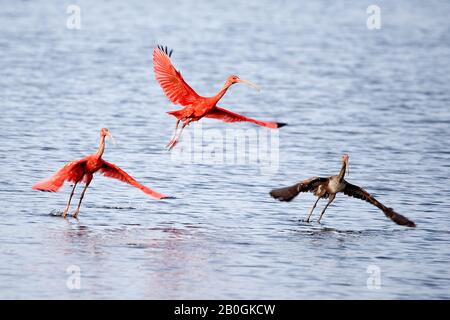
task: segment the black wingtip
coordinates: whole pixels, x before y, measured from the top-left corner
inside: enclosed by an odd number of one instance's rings
[[[415,222],[412,221],[405,217],[404,217],[406,220],[407,221],[403,224],[408,227],[415,228],[416,226]]]
[[[170,49],[166,46],[161,45],[157,45],[157,48],[161,51],[165,53],[168,57],[172,57],[171,56],[173,52],[173,49]]]
[[[280,128],[285,126],[289,124],[285,123],[277,123],[277,128]]]
[[[417,227],[416,226],[416,224],[412,221],[410,220],[406,217],[402,215],[397,213],[391,208],[387,208],[387,209],[385,212],[386,215],[397,224],[413,228]]]

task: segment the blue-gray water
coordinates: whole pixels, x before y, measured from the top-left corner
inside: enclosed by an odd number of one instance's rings
[[[59,299],[104,298],[187,299],[194,298],[377,298],[450,298],[450,185],[450,92],[450,4],[445,1],[376,1],[381,10],[381,30],[369,30],[366,26],[368,1],[307,1],[224,1],[213,5],[213,1],[166,1],[75,1],[81,9],[81,30],[66,29],[68,1],[0,1],[0,85],[1,105],[0,152],[0,298],[55,298]],[[174,49],[173,60],[188,82],[202,95],[215,94],[229,74],[236,74],[263,87],[260,93],[241,85],[232,87],[220,105],[256,118],[290,123],[279,131],[279,170],[264,173],[258,165],[180,162],[164,149],[175,121],[164,112],[173,109],[153,77],[151,52],[158,42]],[[31,185],[53,173],[66,162],[96,151],[100,127],[108,127],[117,139],[117,145],[108,144],[104,158],[122,167],[144,184],[177,199],[156,201],[128,185],[97,175],[87,192],[79,220],[59,218],[70,192],[69,183],[58,193],[43,193],[31,190]],[[280,203],[267,196],[271,188],[287,185],[311,176],[336,174],[340,166],[340,155],[350,153],[350,181],[366,188],[384,203],[417,222],[416,230],[397,226],[370,204],[341,195],[327,211],[322,225],[301,223],[315,199],[311,194],[303,194],[291,203]],[[204,134],[231,129],[257,129],[253,124],[227,124],[209,119],[203,122]],[[70,266],[81,269],[81,288],[72,290],[66,285]],[[380,288],[368,286],[369,270],[380,270]],[[271,129],[258,128],[258,134]]]

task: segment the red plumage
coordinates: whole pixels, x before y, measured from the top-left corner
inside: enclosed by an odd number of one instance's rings
[[[114,164],[104,161],[103,160],[103,164],[99,171],[102,174],[107,177],[113,178],[129,184],[141,190],[145,193],[157,199],[167,198],[167,196],[163,194],[157,192],[139,183],[132,177],[123,170]]]
[[[71,200],[75,190],[76,184],[84,182],[86,185],[81,195],[78,207],[74,215],[75,218],[79,211],[82,199],[95,173],[98,172],[107,177],[113,178],[129,184],[139,189],[148,195],[157,199],[169,198],[165,195],[157,192],[141,184],[123,170],[114,164],[104,161],[102,157],[105,147],[105,136],[113,137],[107,128],[102,128],[100,135],[100,145],[97,152],[79,160],[72,161],[67,164],[50,177],[33,185],[32,189],[41,191],[56,192],[62,187],[65,181],[74,182],[74,187],[63,215],[65,217],[69,208]]]
[[[76,183],[81,181],[85,173],[85,167],[88,157],[86,157],[81,159],[72,161],[68,163],[54,174],[50,177],[40,182],[36,183],[32,186],[32,189],[36,190],[52,192],[57,192],[63,185],[65,181]]]
[[[153,59],[155,78],[159,83],[164,93],[172,103],[183,106],[183,109],[167,112],[178,119],[175,129],[174,136],[168,145],[170,150],[176,145],[181,135],[183,128],[191,122],[199,120],[204,117],[216,119],[226,122],[251,122],[258,125],[274,129],[284,126],[286,124],[270,121],[262,121],[254,119],[217,107],[217,103],[224,95],[231,85],[238,83],[244,83],[254,87],[257,87],[247,80],[243,80],[236,76],[230,76],[227,80],[222,88],[215,96],[209,97],[203,97],[197,94],[186,82],[179,71],[178,72],[172,64],[170,58],[172,52],[165,47],[158,46],[153,52]],[[180,121],[184,123],[179,134],[177,136],[178,125]]]

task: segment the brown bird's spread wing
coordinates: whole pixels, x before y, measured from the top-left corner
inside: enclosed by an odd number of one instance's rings
[[[32,189],[36,190],[52,192],[57,192],[63,185],[65,181],[69,181],[74,183],[78,183],[83,178],[84,174],[84,168],[88,157],[86,157],[79,160],[75,160],[68,163],[54,174],[50,177],[44,180],[33,185]]]
[[[225,122],[252,122],[261,126],[267,127],[273,129],[281,127],[285,125],[284,123],[280,123],[267,121],[262,121],[250,118],[230,111],[219,107],[216,107],[208,113],[205,117],[208,118],[212,118],[221,120]]]
[[[123,170],[111,163],[104,161],[103,165],[100,169],[99,172],[105,176],[116,179],[129,184],[141,190],[145,193],[155,198],[159,199],[168,198],[164,195],[150,189],[139,183],[132,177]]]
[[[368,202],[372,204],[382,210],[386,216],[396,223],[400,225],[404,225],[410,227],[416,227],[415,223],[404,216],[397,213],[391,208],[385,206],[377,200],[365,190],[355,185],[351,184],[347,182],[345,189],[344,188],[343,193],[349,196],[363,200]]]
[[[172,49],[170,52],[166,47],[159,46],[153,50],[153,60],[155,77],[162,88],[164,93],[173,103],[185,106],[191,105],[194,101],[200,97],[184,80],[180,72],[175,69],[171,62],[170,57],[172,53]]]
[[[320,185],[328,182],[328,178],[315,177],[302,181],[294,185],[287,187],[273,190],[269,193],[272,197],[281,201],[290,201],[296,197],[300,192],[312,192],[316,190]]]

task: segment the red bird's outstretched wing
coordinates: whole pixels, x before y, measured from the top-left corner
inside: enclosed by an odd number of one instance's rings
[[[172,49],[169,53],[167,47],[158,46],[153,52],[153,60],[155,77],[162,88],[164,93],[173,103],[185,106],[192,104],[197,99],[200,97],[184,80],[180,72],[175,69],[170,60]]]
[[[79,160],[75,160],[68,163],[54,174],[50,177],[44,180],[33,185],[32,189],[36,190],[52,192],[57,192],[63,185],[65,181],[69,181],[75,183],[81,182],[85,172],[84,168],[87,160],[87,158],[83,158]]]
[[[111,163],[104,161],[103,165],[100,169],[99,172],[105,176],[116,179],[129,184],[141,190],[145,193],[155,198],[159,199],[168,198],[167,196],[159,193],[150,189],[139,183],[132,177],[123,170]]]
[[[208,113],[205,117],[208,118],[212,118],[224,121],[225,122],[252,122],[258,125],[274,129],[279,128],[287,124],[284,123],[272,122],[266,121],[262,121],[250,118],[227,110],[216,106],[213,110]]]

